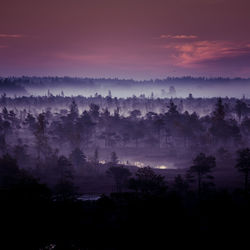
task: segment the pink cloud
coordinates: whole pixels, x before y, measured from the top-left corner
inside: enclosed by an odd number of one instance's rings
[[[25,36],[21,34],[6,34],[0,33],[0,38],[21,38]]]
[[[164,48],[168,49],[172,51],[172,58],[174,61],[175,65],[179,66],[188,67],[196,67],[200,65],[204,64],[209,61],[214,61],[229,58],[237,58],[237,57],[250,55],[250,48],[249,44],[245,43],[240,43],[224,41],[194,41],[196,42],[182,43],[173,43],[165,45]]]
[[[171,35],[163,34],[159,37],[162,39],[195,39],[199,37],[195,35]]]

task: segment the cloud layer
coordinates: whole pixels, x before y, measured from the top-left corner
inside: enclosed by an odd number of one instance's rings
[[[143,79],[171,76],[193,75],[216,76],[235,76],[250,77],[250,57],[249,53],[250,35],[250,0],[128,0],[124,1],[104,0],[65,1],[59,0],[13,0],[9,1],[2,1],[0,11],[0,75],[29,75],[38,74],[53,75],[57,74],[62,75],[95,76],[99,75]]]
[[[195,39],[199,37],[195,35],[171,35],[163,34],[159,37],[162,39]]]
[[[236,63],[238,63],[237,60],[243,57],[250,57],[250,42],[243,42],[217,41],[210,41],[206,40],[204,41],[197,41],[185,43],[173,43],[165,45],[164,44],[164,48],[169,50],[172,54],[173,62],[177,65],[185,67],[196,67],[209,65],[209,62],[221,62],[227,60],[235,60]]]

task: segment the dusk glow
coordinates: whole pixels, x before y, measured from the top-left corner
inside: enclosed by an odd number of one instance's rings
[[[9,0],[1,2],[0,15],[0,72],[1,76],[16,75],[59,75],[101,77],[113,77],[142,79],[189,75],[196,76],[209,76],[250,77],[250,17],[249,12],[250,4],[249,0],[128,0],[124,1],[110,0],[70,0],[45,0],[41,1],[23,0]]]

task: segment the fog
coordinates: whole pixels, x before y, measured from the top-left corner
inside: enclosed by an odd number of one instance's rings
[[[74,96],[81,95],[87,97],[98,95],[107,96],[112,95],[112,97],[122,98],[126,98],[135,96],[139,97],[141,96],[159,98],[173,97],[186,98],[191,92],[194,97],[231,97],[240,98],[244,95],[248,98],[250,94],[250,79],[245,79],[237,78],[233,79],[225,78],[194,78],[190,77],[158,79],[142,81],[137,81],[130,79],[103,79],[59,77],[23,77],[19,78],[0,78],[0,91],[5,93],[10,96],[15,96],[30,95],[39,96],[47,95],[48,92],[54,95],[61,95],[62,91],[65,96]]]
[[[65,96],[75,96],[80,95],[88,97],[96,95],[109,96],[110,91],[113,97],[122,98],[126,98],[135,96],[139,97],[143,95],[147,97],[151,97],[153,92],[154,98],[174,97],[185,98],[191,93],[196,97],[232,97],[241,98],[244,94],[247,99],[250,95],[250,80],[248,83],[244,83],[232,82],[229,84],[213,84],[210,86],[203,82],[196,84],[168,84],[161,86],[148,85],[147,87],[141,86],[120,87],[108,86],[104,86],[95,88],[87,87],[65,87],[63,88],[59,87],[44,89],[44,90],[32,88],[32,87],[27,88],[28,93],[35,96],[42,95],[46,95],[48,91],[54,95],[59,95],[63,92]],[[171,93],[170,88],[174,87],[176,91],[175,93]]]
[[[143,81],[108,79],[33,77],[10,78],[0,78],[0,179],[1,221],[4,229],[17,233],[25,232],[23,249],[47,250],[76,249],[122,249],[121,245],[129,236],[131,240],[140,233],[139,246],[145,245],[145,238],[153,238],[158,242],[172,234],[180,239],[187,236],[193,241],[195,235],[205,235],[206,241],[209,239],[208,234],[225,235],[249,232],[241,229],[243,220],[248,228],[250,220],[249,212],[250,140],[250,114],[249,79],[170,78],[165,80]],[[119,239],[119,244],[108,248],[103,247],[103,241]],[[14,248],[12,242],[8,242],[8,249],[20,249],[20,241]],[[165,227],[164,234],[160,238],[158,230]]]
[[[2,95],[0,100],[2,129],[1,138],[1,155],[8,153],[16,157],[21,168],[28,169],[38,178],[50,186],[54,185],[56,178],[46,166],[57,160],[62,156],[66,157],[74,167],[76,183],[81,176],[90,176],[94,178],[103,175],[112,162],[112,155],[115,156],[117,164],[128,167],[134,173],[136,169],[149,166],[155,170],[183,172],[191,164],[193,159],[198,153],[203,152],[217,156],[219,162],[224,156],[227,160],[228,173],[235,173],[233,166],[236,153],[243,145],[249,146],[249,131],[250,99],[248,99],[249,80],[243,79],[170,78],[164,80],[140,81],[111,79],[53,78],[21,77],[23,78],[5,78],[1,80],[2,86]],[[84,189],[87,185],[80,185],[80,190]],[[108,184],[107,191],[111,189]]]

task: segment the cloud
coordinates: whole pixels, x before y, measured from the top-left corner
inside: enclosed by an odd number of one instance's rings
[[[25,36],[21,34],[8,34],[0,33],[0,38],[21,38]]]
[[[199,41],[184,43],[171,43],[163,46],[164,48],[169,50],[172,54],[172,58],[175,65],[186,67],[194,67],[207,65],[210,62],[224,62],[227,60],[232,59],[236,60],[242,58],[242,57],[246,58],[250,58],[250,43],[241,43],[225,41],[210,41],[204,40],[206,41]]]
[[[162,39],[194,39],[199,38],[195,35],[173,35],[163,34],[159,37]]]

